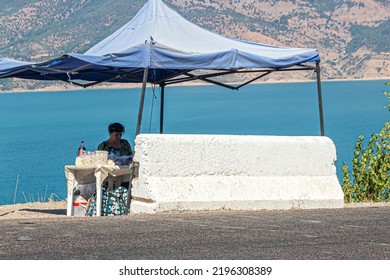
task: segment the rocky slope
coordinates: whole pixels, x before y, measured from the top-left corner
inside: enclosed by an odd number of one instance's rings
[[[319,49],[322,61],[322,79],[331,79],[390,78],[390,47],[388,43],[390,32],[390,0],[332,0],[322,1],[300,0],[164,0],[186,18],[206,28],[227,36],[266,44],[315,48]],[[90,47],[110,34],[132,18],[147,0],[118,0],[114,1],[82,0],[16,0],[10,1],[0,0],[0,56],[33,61],[43,61],[70,52],[84,52]],[[8,90],[18,88],[34,88],[44,86],[33,81],[13,80],[0,80],[0,90]],[[291,73],[280,75],[271,75],[268,79],[282,80],[311,78],[313,73]]]

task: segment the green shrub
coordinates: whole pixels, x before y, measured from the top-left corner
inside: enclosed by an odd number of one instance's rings
[[[342,186],[344,193],[344,198],[345,202],[359,202],[368,201],[377,202],[390,201],[389,193],[390,191],[390,121],[384,124],[384,126],[379,133],[372,135],[366,147],[363,143],[364,137],[359,135],[354,151],[354,155],[352,161],[352,174],[353,180],[351,180],[351,173],[348,166],[345,162],[342,167],[343,179]],[[390,104],[390,92],[384,92],[387,97]],[[390,110],[390,105],[387,105],[386,107]],[[390,82],[386,84],[390,85]]]

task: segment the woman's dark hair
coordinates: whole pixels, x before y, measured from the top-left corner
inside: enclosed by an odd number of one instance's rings
[[[117,132],[121,132],[123,133],[125,132],[125,128],[122,124],[115,122],[117,123],[113,123],[109,124],[108,129],[109,133]]]

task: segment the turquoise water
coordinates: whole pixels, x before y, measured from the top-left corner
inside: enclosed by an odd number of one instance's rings
[[[63,166],[74,163],[80,141],[84,140],[88,150],[94,150],[101,141],[107,139],[107,124],[117,121],[122,123],[127,127],[124,136],[133,145],[140,93],[140,89],[125,89],[87,90],[73,91],[13,93],[0,94],[0,151],[2,155],[0,163],[0,204],[12,204],[15,200],[20,203],[46,199],[52,192],[62,199],[66,198],[66,183]],[[320,135],[316,82],[301,83],[265,84],[251,85],[235,91],[214,86],[186,87],[166,87],[164,133],[175,133],[259,135]],[[350,162],[354,146],[359,135],[369,136],[379,131],[385,122],[389,120],[390,114],[384,106],[388,103],[382,91],[389,90],[384,81],[347,81],[343,82],[322,82],[325,132],[335,143],[337,151],[337,171],[340,179],[342,162]],[[157,133],[159,129],[159,88],[153,90],[149,88],[146,97],[143,122],[141,132],[148,133]]]

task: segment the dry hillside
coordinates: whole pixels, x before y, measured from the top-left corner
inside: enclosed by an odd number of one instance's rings
[[[325,1],[295,0],[164,0],[171,6],[188,19],[206,28],[230,37],[267,44],[276,45],[315,48],[319,49],[322,61],[322,79],[370,79],[390,78],[390,47],[388,43],[390,32],[390,0],[329,0]],[[147,0],[109,0],[105,1],[91,0],[16,0],[10,1],[0,0],[0,56],[33,61],[42,61],[70,52],[83,52],[116,30],[132,18]],[[32,89],[49,85],[31,81],[15,80],[0,80],[0,90],[10,90],[22,88]],[[289,73],[281,76],[273,75],[266,78],[275,80],[305,79],[313,77],[312,73]]]

